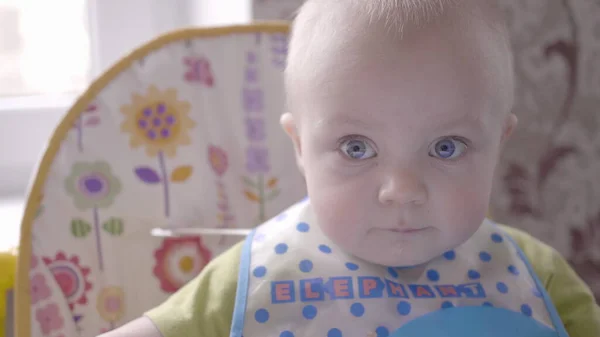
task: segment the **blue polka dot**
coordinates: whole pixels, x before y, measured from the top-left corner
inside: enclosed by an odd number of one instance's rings
[[[317,308],[314,306],[312,305],[308,305],[303,308],[302,313],[303,317],[309,320],[311,320],[315,318],[317,314]]]
[[[452,250],[449,251],[443,254],[443,257],[448,260],[454,260],[456,257],[456,255],[454,251]]]
[[[292,332],[288,331],[283,331],[280,335],[279,337],[294,337],[294,334]]]
[[[452,302],[448,301],[444,301],[441,306],[442,309],[446,309],[454,307],[454,304]]]
[[[269,312],[265,309],[260,309],[255,312],[255,320],[259,323],[265,323],[268,321],[269,317]]]
[[[302,222],[297,224],[297,230],[300,232],[308,232],[309,230],[309,225],[306,223]]]
[[[313,267],[313,263],[309,260],[302,260],[299,264],[299,269],[303,272],[307,273],[311,271]]]
[[[439,274],[436,270],[432,269],[431,269],[427,271],[427,278],[431,281],[435,282],[439,280],[440,279],[440,275]]]
[[[528,305],[527,304],[523,304],[521,307],[521,311],[524,315],[528,316],[532,316],[532,308]]]
[[[493,307],[493,304],[489,302],[484,302],[482,305],[486,307]]]
[[[330,247],[326,245],[320,245],[319,248],[320,251],[327,254],[331,253],[332,251]]]
[[[363,316],[365,310],[363,305],[360,303],[355,303],[351,305],[350,311],[355,317],[359,317]]]
[[[491,235],[491,240],[496,243],[500,243],[503,242],[503,237],[499,234],[495,233]]]
[[[489,253],[484,251],[485,252],[480,252],[479,257],[483,262],[488,262],[490,261],[492,257]]]
[[[397,310],[400,315],[405,316],[409,314],[411,310],[411,305],[410,303],[405,301],[400,301],[397,306]]]
[[[389,331],[386,327],[380,326],[375,331],[377,335],[377,337],[388,337],[389,335]]]
[[[514,265],[509,265],[507,269],[511,274],[515,275],[519,275],[520,272],[519,271]]]
[[[505,283],[501,282],[498,282],[496,286],[497,290],[502,293],[504,294],[508,292],[508,287]]]
[[[287,244],[283,243],[279,243],[275,248],[276,255],[277,254],[283,254],[287,252],[288,248]]]
[[[267,271],[266,267],[262,266],[257,266],[253,271],[253,275],[256,277],[260,278],[264,276],[266,276],[265,275]]]
[[[543,296],[541,292],[536,288],[533,288],[532,291],[533,295],[539,298],[542,298]]]
[[[351,263],[350,262],[345,264],[346,268],[352,271],[355,271],[359,269],[359,266],[357,264]]]
[[[336,328],[332,328],[334,329],[330,329],[327,334],[327,337],[342,337],[342,334],[340,330]]]
[[[468,274],[469,279],[474,280],[479,279],[481,275],[480,274],[480,273],[474,270],[470,270],[469,269]]]
[[[388,270],[389,273],[392,277],[397,278],[398,278],[398,274],[395,268],[389,267]]]

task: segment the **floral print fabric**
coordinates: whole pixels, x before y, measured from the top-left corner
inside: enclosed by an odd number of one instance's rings
[[[295,165],[292,146],[279,126],[279,116],[283,110],[281,51],[273,49],[272,35],[285,36],[285,26],[277,33],[255,31],[224,34],[215,38],[204,38],[201,29],[163,39],[159,48],[152,41],[147,52],[120,62],[109,79],[99,79],[84,96],[85,104],[76,106],[65,119],[76,120],[59,139],[59,147],[48,169],[41,194],[31,196],[37,211],[31,227],[30,299],[31,309],[30,323],[32,336],[93,336],[114,329],[159,304],[202,271],[210,260],[244,238],[238,236],[216,235],[194,235],[179,237],[157,237],[150,235],[153,229],[201,227],[214,229],[251,228],[305,196],[305,190]]]

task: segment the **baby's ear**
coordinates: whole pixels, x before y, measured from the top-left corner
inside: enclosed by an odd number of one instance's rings
[[[518,123],[518,119],[514,113],[509,113],[504,122],[502,134],[501,143],[505,143],[510,137],[512,134]]]
[[[290,138],[293,144],[295,152],[297,164],[300,171],[303,176],[304,172],[302,160],[302,151],[300,139],[298,132],[297,124],[293,116],[289,111],[281,115],[280,122],[282,127],[286,133]]]

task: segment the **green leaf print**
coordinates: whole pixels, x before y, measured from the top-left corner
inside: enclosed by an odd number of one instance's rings
[[[272,191],[266,196],[267,201],[270,201],[276,198],[280,193],[280,189],[276,189]]]
[[[73,219],[70,226],[72,235],[77,238],[85,238],[91,231],[91,224],[86,221],[82,219]]]
[[[242,179],[244,183],[248,186],[253,187],[251,188],[257,189],[259,187],[256,182],[253,181],[253,180],[246,176],[243,176]]]
[[[122,235],[124,231],[124,227],[123,220],[119,218],[115,218],[113,217],[106,221],[103,225],[103,229],[108,233],[114,236],[118,236]]]

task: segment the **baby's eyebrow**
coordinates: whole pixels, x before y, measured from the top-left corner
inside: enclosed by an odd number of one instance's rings
[[[463,126],[468,125],[466,126],[477,128],[475,129],[480,129],[484,128],[484,124],[481,118],[474,118],[468,115],[462,115],[457,118],[451,119],[442,123],[437,123],[436,130],[443,130],[452,129]]]
[[[377,126],[371,123],[369,123],[363,120],[358,119],[348,116],[341,116],[330,116],[323,118],[319,119],[315,124],[315,128],[327,128],[335,126],[342,126],[346,125],[353,126],[358,128],[367,129],[375,129]]]

